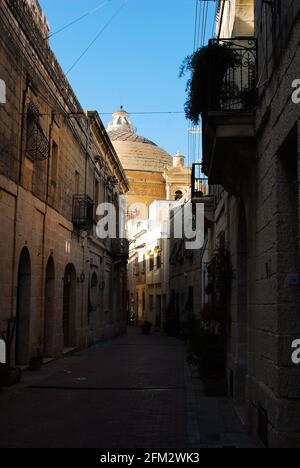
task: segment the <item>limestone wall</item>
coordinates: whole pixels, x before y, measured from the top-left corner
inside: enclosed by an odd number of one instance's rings
[[[73,346],[84,347],[100,339],[104,339],[124,331],[126,320],[126,265],[112,256],[109,244],[95,239],[95,227],[87,233],[77,230],[72,223],[72,207],[74,194],[85,194],[95,201],[113,200],[117,194],[126,192],[127,182],[119,161],[101,123],[96,116],[83,114],[82,109],[46,41],[42,40],[42,31],[37,27],[32,13],[23,0],[18,3],[8,0],[0,4],[0,77],[5,81],[7,88],[7,102],[0,107],[0,331],[5,333],[9,322],[18,324],[12,341],[11,360],[13,364],[24,322],[27,329],[28,339],[22,341],[22,349],[27,349],[21,363],[25,364],[39,351],[54,358],[62,354],[63,348]],[[37,160],[28,150],[28,139],[29,131],[28,114],[30,106],[34,106],[37,111],[39,133],[46,140],[45,151],[47,159]],[[72,280],[70,306],[67,326],[63,312],[66,308],[66,282]],[[55,271],[47,278],[46,272],[49,260]],[[103,155],[104,164],[95,163],[95,155]],[[114,176],[118,183],[114,187],[106,181]],[[64,333],[68,325],[69,331],[68,345]],[[66,275],[68,265],[72,265],[72,274]],[[113,298],[111,292],[112,284],[117,285]],[[20,296],[25,280],[28,288]],[[26,256],[26,265],[18,263]],[[93,124],[93,133],[88,131]]]

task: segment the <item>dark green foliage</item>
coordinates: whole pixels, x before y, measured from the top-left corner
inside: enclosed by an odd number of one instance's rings
[[[210,107],[215,110],[219,109],[219,105],[225,75],[228,69],[237,65],[240,60],[235,51],[230,48],[230,43],[225,44],[214,42],[200,49],[190,56],[186,57],[182,65],[180,73],[180,77],[184,76],[187,72],[191,72],[191,78],[187,84],[187,91],[188,95],[185,107],[186,118],[190,120],[197,126],[199,122],[200,115],[207,112]]]

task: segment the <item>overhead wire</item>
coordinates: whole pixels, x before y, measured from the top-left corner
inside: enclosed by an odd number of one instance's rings
[[[195,52],[197,45],[198,27],[198,9],[199,5],[198,0],[195,0],[196,9],[195,14],[195,20],[194,37],[194,45],[193,49]]]
[[[200,4],[200,10],[198,22],[198,26],[197,41],[197,50],[200,46],[200,42],[201,28],[203,12],[203,3],[199,0],[198,1]]]
[[[116,18],[121,12],[124,8],[128,1],[129,0],[124,0],[122,4],[118,9],[102,28],[100,30],[95,37],[86,48],[75,61],[70,68],[66,71],[66,76],[74,69],[81,60],[97,41],[99,38],[103,33],[110,25]]]
[[[194,44],[194,52],[196,52],[199,48],[204,46],[206,42],[208,21],[210,9],[209,2],[206,0],[196,0],[195,17]],[[201,145],[202,147],[201,126],[194,126],[192,122],[190,122],[190,127],[188,131],[188,142],[189,162],[194,163],[198,161],[201,157]]]
[[[64,26],[57,30],[49,34],[46,39],[49,39],[65,30],[81,21],[83,19],[95,13],[101,9],[113,0],[104,0],[97,6],[93,9],[82,15]]]

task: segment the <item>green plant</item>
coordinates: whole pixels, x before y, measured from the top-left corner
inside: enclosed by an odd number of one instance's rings
[[[218,109],[220,105],[220,99],[225,75],[228,69],[236,66],[240,63],[240,59],[229,43],[215,42],[201,48],[191,55],[186,57],[181,67],[180,74],[182,78],[186,73],[190,72],[191,76],[186,89],[188,96],[185,106],[186,117],[196,125],[199,123],[199,118],[202,113],[206,113],[211,105],[214,110]]]
[[[39,348],[37,351],[37,354],[31,358],[29,365],[29,370],[32,371],[38,371],[41,369],[43,362],[43,355]]]
[[[227,310],[228,302],[230,297],[232,280],[234,276],[229,251],[223,248],[215,250],[215,254],[207,268],[209,285],[209,291],[212,298],[212,302],[214,310],[214,315],[216,320],[225,326],[227,319]]]
[[[7,364],[0,364],[0,389],[3,385],[5,387],[9,387],[13,385],[17,384],[21,381],[22,373],[21,369],[17,368],[11,367]]]
[[[188,332],[188,362],[197,366],[199,373],[199,377],[203,379],[210,376],[217,375],[223,376],[225,374],[226,360],[226,338],[222,335],[217,335],[208,331],[202,327],[201,322],[194,320],[190,320]]]

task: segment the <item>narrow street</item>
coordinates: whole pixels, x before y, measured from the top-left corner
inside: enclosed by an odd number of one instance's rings
[[[0,448],[21,448],[133,448],[254,447],[228,399],[206,398],[202,395],[199,380],[190,378],[190,372],[185,363],[185,346],[180,341],[157,334],[143,337],[138,329],[129,329],[127,336],[97,345],[87,351],[77,353],[44,366],[40,373],[25,372],[21,385],[0,392],[0,405],[1,423]]]

